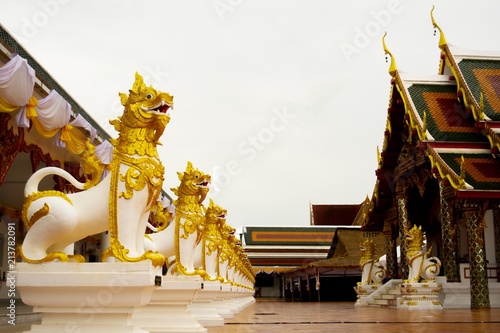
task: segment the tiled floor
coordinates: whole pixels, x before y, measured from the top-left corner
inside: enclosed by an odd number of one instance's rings
[[[356,308],[353,303],[312,303],[286,302],[259,298],[256,303],[250,305],[231,319],[226,319],[224,326],[206,328],[209,333],[310,333],[315,332],[360,333],[408,333],[412,332],[425,333],[429,332],[452,333],[472,332],[477,333],[495,333],[500,332],[500,309],[478,310],[460,309],[431,311],[427,310],[403,310],[379,308]],[[0,327],[0,332],[13,333],[29,331],[30,325],[19,325],[12,327]]]
[[[487,333],[500,332],[500,309],[480,310],[472,311],[468,309],[431,311],[427,310],[403,310],[367,307],[355,308],[353,303],[310,303],[288,302],[271,302],[258,299],[256,303],[248,307],[231,319],[227,319],[225,325],[220,327],[208,327],[208,333],[277,333],[285,332],[296,333],[328,332],[343,333],[343,332],[356,333],[360,332],[383,333],[438,332],[443,333],[482,332]]]

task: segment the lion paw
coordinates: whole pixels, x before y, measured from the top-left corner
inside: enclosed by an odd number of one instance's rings
[[[19,246],[17,250],[18,254],[24,262],[28,263],[35,264],[53,261],[58,260],[62,262],[68,262],[69,258],[67,254],[62,252],[54,252],[50,253],[43,258],[39,259],[31,259],[26,257],[23,252],[22,247],[23,246]]]
[[[148,251],[137,257],[128,257],[129,250],[124,248],[117,239],[111,241],[111,246],[103,252],[102,259],[103,263],[109,257],[114,257],[120,261],[125,262],[136,262],[143,261],[148,259],[151,260],[153,266],[160,267],[164,265],[165,261],[165,257],[161,254],[157,252]]]

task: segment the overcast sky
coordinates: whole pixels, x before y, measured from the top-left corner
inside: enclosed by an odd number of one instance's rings
[[[254,225],[298,226],[309,224],[309,204],[358,204],[372,194],[375,183],[376,156],[377,146],[382,146],[390,88],[390,78],[381,43],[383,32],[388,31],[386,42],[395,57],[400,71],[418,74],[436,74],[439,63],[438,36],[434,36],[430,16],[432,5],[437,5],[434,15],[450,43],[464,48],[500,51],[500,2],[481,0],[472,1],[342,0],[309,1],[287,0],[112,1],[38,0],[34,1],[0,0],[0,21],[26,49],[111,136],[117,136],[107,122],[122,113],[117,92],[127,92],[134,80],[135,71],[141,73],[149,84],[174,96],[175,108],[161,141],[160,154],[166,169],[164,190],[172,196],[170,188],[178,186],[177,171],[184,171],[188,160],[201,170],[212,175],[213,181],[209,197],[228,210],[228,223],[235,227]]]

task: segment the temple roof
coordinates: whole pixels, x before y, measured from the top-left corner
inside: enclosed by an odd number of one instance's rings
[[[358,270],[361,255],[360,246],[367,237],[363,231],[354,229],[338,228],[335,234],[332,247],[328,255],[327,259],[311,263],[310,266],[319,267],[333,267]],[[382,232],[371,235],[370,239],[372,239],[376,245],[375,248],[375,257],[378,258],[385,254],[385,237]]]
[[[439,30],[440,36],[438,45],[441,51],[440,66],[437,74],[421,73],[414,75],[400,72],[397,67],[394,55],[390,52],[383,37],[383,47],[391,62],[388,72],[392,77],[388,113],[383,145],[379,155],[377,178],[374,189],[369,217],[363,226],[363,230],[381,230],[389,209],[394,210],[393,205],[397,182],[420,169],[423,173],[441,178],[453,187],[456,196],[481,199],[500,198],[500,104],[500,52],[465,50],[448,44],[442,30],[430,13],[434,27]]]
[[[424,125],[424,118],[425,118],[428,140],[460,142],[483,142],[484,138],[477,134],[474,126],[475,122],[471,113],[467,111],[457,99],[457,88],[455,83],[444,82],[439,85],[434,84],[414,83],[407,88],[410,99],[414,107],[415,115],[422,130]]]
[[[285,227],[248,226],[244,228],[244,232],[243,235],[246,246],[259,245],[267,246],[274,245],[299,246],[308,245],[318,246],[325,245],[329,245],[336,229],[336,227],[291,227],[293,226]]]
[[[431,12],[432,21],[435,27],[440,33],[440,41],[439,46],[441,50],[441,59],[439,73],[448,75],[457,81],[457,94],[467,108],[472,114],[477,123],[476,126],[488,140],[494,153],[498,154],[500,150],[500,137],[498,128],[500,127],[500,51],[470,50],[457,47],[446,42],[443,31],[437,24],[432,16]]]
[[[352,225],[354,220],[360,209],[361,204],[311,204],[311,225],[335,225],[337,226],[342,225]]]
[[[281,272],[294,269],[298,266],[302,266],[314,261],[326,258],[329,249],[335,232],[337,228],[332,226],[308,226],[304,227],[290,226],[278,227],[256,226],[243,227],[243,247],[254,268],[254,273],[263,272]]]
[[[313,274],[317,268],[322,276],[326,276],[330,274],[334,275],[343,272],[359,273],[360,269],[359,263],[362,254],[360,250],[360,246],[366,238],[372,239],[376,245],[375,248],[375,257],[379,258],[385,254],[385,237],[382,232],[370,233],[366,233],[359,229],[343,227],[338,227],[335,233],[329,253],[326,259],[319,260],[308,263],[289,272],[289,274],[302,274],[306,272]]]
[[[496,60],[470,59],[463,59],[457,63],[461,73],[476,102],[480,101],[480,95],[482,92],[485,96],[484,101],[484,111],[485,116],[494,121],[500,121],[500,59]]]

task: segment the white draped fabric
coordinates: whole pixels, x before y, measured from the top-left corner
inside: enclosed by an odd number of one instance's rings
[[[74,120],[70,122],[70,125],[73,126],[77,127],[81,127],[89,131],[91,141],[95,141],[93,140],[95,139],[97,134],[97,130],[91,126],[89,122],[79,114],[78,114]]]
[[[10,61],[0,68],[0,97],[7,103],[17,106],[25,106],[33,94],[35,82],[35,71],[29,65],[25,59],[16,54],[14,54]]]
[[[108,165],[111,163],[112,159],[112,155],[114,147],[106,140],[96,147],[94,153],[103,164]],[[108,168],[105,168],[103,173],[100,179],[104,179],[109,173],[109,172]]]
[[[65,100],[53,89],[48,96],[39,101],[36,108],[38,115],[38,119],[40,123],[45,129],[49,131],[61,128],[68,124],[70,120],[71,114],[71,107],[69,103]]]
[[[30,126],[30,122],[26,115],[26,108],[24,105],[21,110],[17,113],[15,119],[16,119],[16,123],[18,127],[29,128]]]
[[[107,165],[111,163],[112,159],[113,146],[106,140],[99,145],[95,147],[95,154],[103,164]]]
[[[32,125],[44,138],[55,137],[54,146],[65,148],[75,154],[80,154],[85,148],[86,134],[73,127],[80,127],[86,129],[90,134],[91,142],[97,137],[97,130],[90,125],[88,121],[79,115],[74,116],[69,103],[54,90],[50,91],[49,95],[39,101],[34,97],[34,90],[36,74],[26,60],[15,53],[9,61],[0,68],[0,112],[10,113],[16,111],[15,117],[17,126],[27,128]]]

